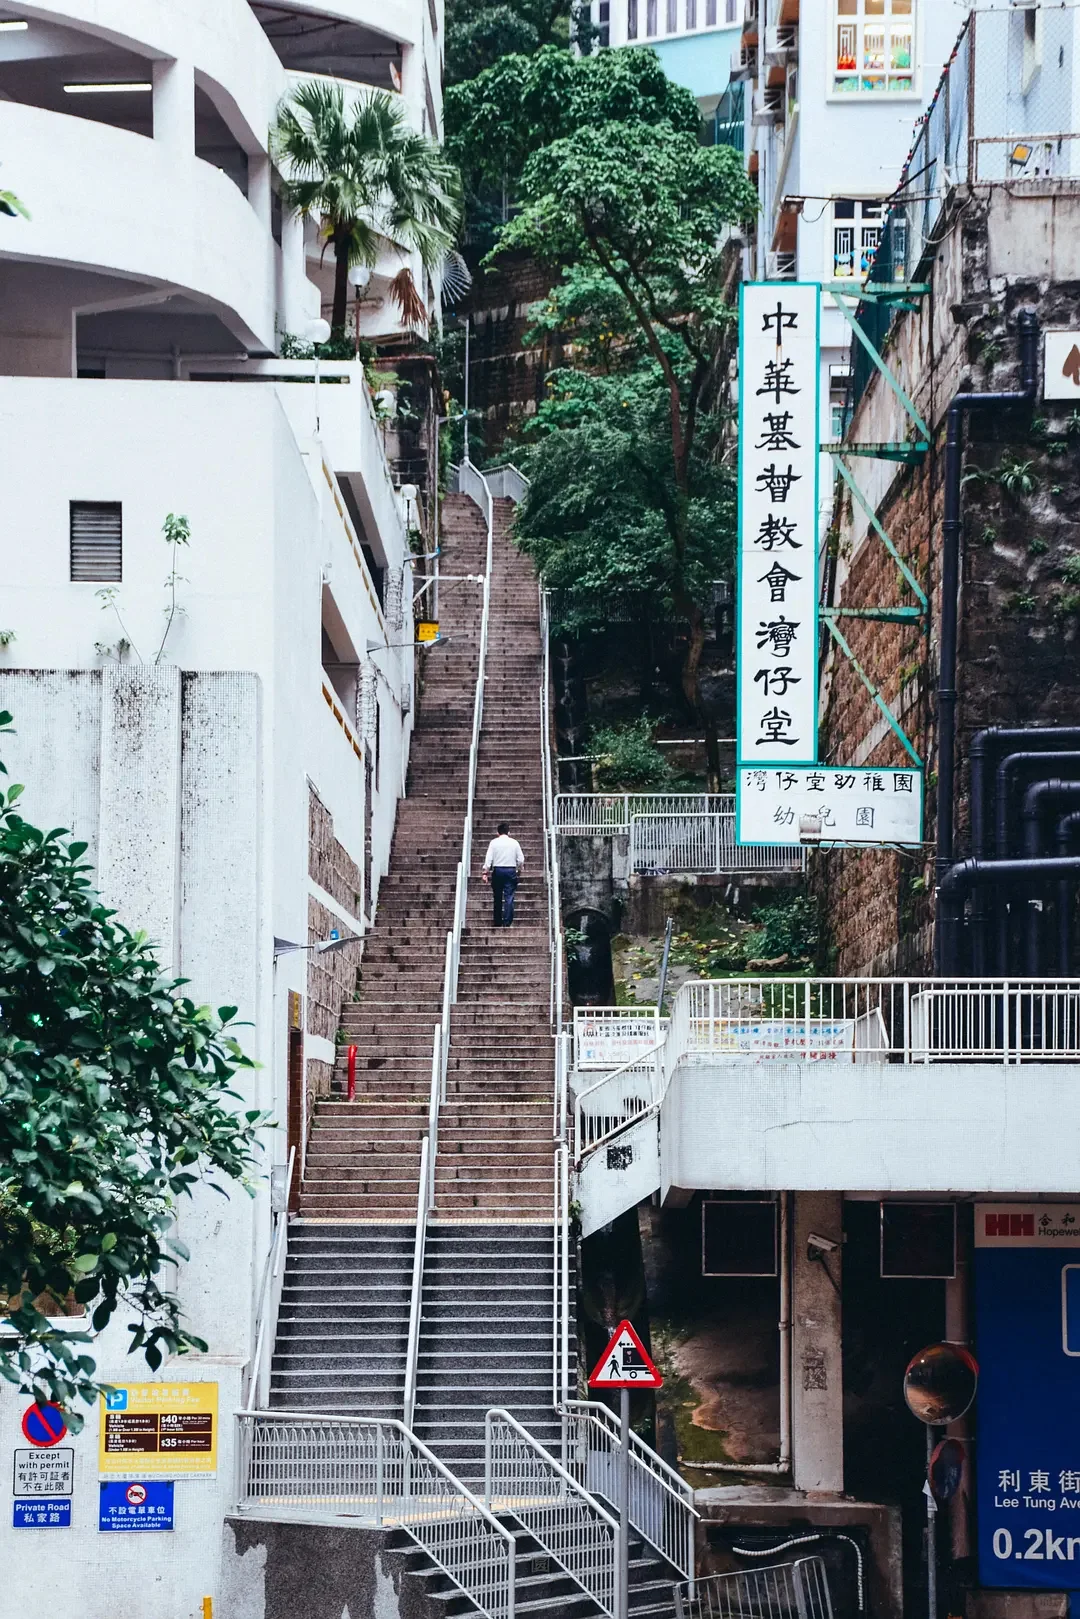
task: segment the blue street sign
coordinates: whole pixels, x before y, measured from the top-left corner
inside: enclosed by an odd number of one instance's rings
[[[1080,1591],[1080,1205],[976,1204],[976,1352],[980,1368],[977,1416],[978,1553],[980,1581],[986,1587]]]
[[[48,1498],[44,1499],[16,1499],[13,1503],[13,1528],[40,1528],[71,1527],[71,1498]]]
[[[106,1411],[123,1411],[127,1409],[128,1399],[128,1390],[125,1386],[108,1391],[104,1396]]]
[[[172,1481],[149,1480],[145,1481],[110,1481],[100,1483],[99,1531],[126,1532],[173,1530],[174,1526],[174,1485]]]

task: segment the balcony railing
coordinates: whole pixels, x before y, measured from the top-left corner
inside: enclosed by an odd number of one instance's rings
[[[1080,979],[807,978],[766,977],[690,982],[679,989],[662,1043],[652,1052],[633,1051],[621,1066],[578,1088],[575,1103],[575,1157],[578,1165],[601,1146],[614,1146],[622,1135],[660,1110],[679,1065],[766,1064],[779,1061],[885,1065],[974,1064],[996,1065],[1074,1064],[1080,1061]],[[588,1015],[596,1019],[607,1009],[591,1008]],[[612,1008],[613,1020],[626,1009]]]
[[[806,863],[803,849],[780,845],[741,845],[736,842],[734,797],[726,794],[559,794],[555,801],[555,829],[561,836],[597,836],[630,835],[630,867],[635,873],[661,875],[779,873],[802,871]]]

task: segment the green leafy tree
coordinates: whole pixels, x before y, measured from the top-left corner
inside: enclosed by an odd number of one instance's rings
[[[647,360],[628,371],[611,374],[563,369],[550,374],[547,394],[529,430],[530,495],[518,514],[516,533],[521,546],[532,555],[547,585],[558,593],[560,627],[571,633],[602,626],[615,599],[643,617],[659,621],[681,611],[680,603],[707,599],[712,581],[730,572],[735,521],[734,477],[719,453],[720,416],[711,413],[692,451],[691,492],[684,511],[685,549],[680,560],[671,539],[680,501],[671,466],[667,394],[659,368]]]
[[[667,78],[654,50],[643,48],[613,50],[578,58],[566,50],[547,46],[531,57],[524,54],[505,55],[471,81],[448,88],[445,100],[447,150],[460,167],[471,194],[492,190],[500,196],[500,218],[507,219],[526,160],[536,151],[581,129],[619,121],[652,126],[662,121],[696,139],[701,117],[693,95]]]
[[[701,700],[699,671],[706,631],[702,567],[715,560],[715,543],[702,534],[701,505],[714,502],[707,465],[717,452],[716,406],[734,318],[725,241],[731,225],[751,218],[758,200],[731,148],[702,148],[691,134],[665,123],[612,123],[582,128],[534,153],[521,174],[522,211],[503,228],[493,255],[522,248],[544,263],[579,267],[549,297],[540,318],[582,336],[583,358],[594,366],[606,333],[609,368],[636,367],[638,409],[644,409],[650,375],[663,402],[666,422],[663,476],[655,449],[627,445],[619,467],[636,469],[637,492],[651,497],[631,529],[654,538],[638,555],[650,557],[689,633],[681,675],[682,695],[706,732],[710,776],[719,779],[719,752],[714,725]],[[596,450],[586,448],[600,424],[574,429],[581,452],[596,466]],[[522,527],[526,539],[538,540],[530,496]],[[611,473],[610,504],[621,507],[625,485]],[[569,519],[573,497],[549,492]],[[594,278],[592,291],[583,291],[582,272]],[[608,449],[624,438],[616,430]],[[586,502],[595,509],[597,490]],[[633,397],[621,408],[634,410]]]
[[[573,0],[469,0],[449,0],[446,10],[445,50],[445,84],[451,86],[476,76],[510,53],[529,55],[549,44],[567,46],[571,38]]]
[[[304,218],[317,218],[327,247],[334,252],[335,271],[331,338],[344,337],[349,288],[348,271],[352,265],[374,266],[383,240],[418,253],[426,269],[434,272],[452,249],[460,225],[459,176],[438,145],[409,128],[400,105],[388,94],[377,90],[360,94],[347,108],[341,85],[316,79],[298,85],[280,105],[271,135],[272,151],[283,172],[282,197],[284,206]],[[422,323],[425,310],[407,268],[396,278],[392,288],[404,318],[411,324]]]
[[[128,931],[101,903],[91,886],[84,845],[59,830],[43,832],[22,818],[15,807],[23,788],[13,785],[0,794],[0,1257],[0,1297],[7,1299],[7,1337],[0,1339],[0,1376],[40,1400],[53,1399],[66,1409],[73,1428],[82,1426],[73,1401],[93,1402],[101,1388],[87,1334],[74,1317],[70,1329],[51,1326],[48,1317],[74,1301],[89,1310],[91,1327],[101,1331],[119,1308],[130,1315],[131,1348],[153,1369],[167,1356],[207,1347],[183,1325],[179,1300],[168,1288],[167,1270],[187,1254],[168,1234],[180,1199],[202,1184],[224,1193],[230,1181],[251,1186],[263,1114],[243,1108],[231,1085],[238,1071],[253,1067],[229,1030],[236,1009],[200,1007],[182,993],[184,981],[165,977],[143,935]],[[10,714],[1,713],[0,730],[10,729]]]

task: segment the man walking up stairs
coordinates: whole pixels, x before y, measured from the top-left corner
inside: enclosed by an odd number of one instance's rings
[[[412,742],[406,798],[399,804],[389,869],[380,886],[375,925],[365,944],[359,998],[344,1006],[333,1097],[317,1102],[310,1132],[299,1219],[292,1224],[272,1374],[271,1405],[344,1414],[401,1417],[421,1140],[427,1121],[434,1027],[441,1017],[444,941],[453,921],[454,887],[466,802],[481,610],[480,586],[468,583],[443,586],[439,613],[450,642],[424,655],[424,689]],[[441,566],[447,575],[482,574],[485,565],[486,529],[476,506],[462,496],[450,496],[444,506]],[[358,1047],[356,1100],[345,1100],[347,1045]]]

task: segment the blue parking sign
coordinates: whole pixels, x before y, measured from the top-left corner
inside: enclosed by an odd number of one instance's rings
[[[99,1531],[116,1532],[138,1532],[170,1530],[174,1529],[174,1481],[147,1480],[143,1481],[104,1481],[100,1485],[99,1512]]]

